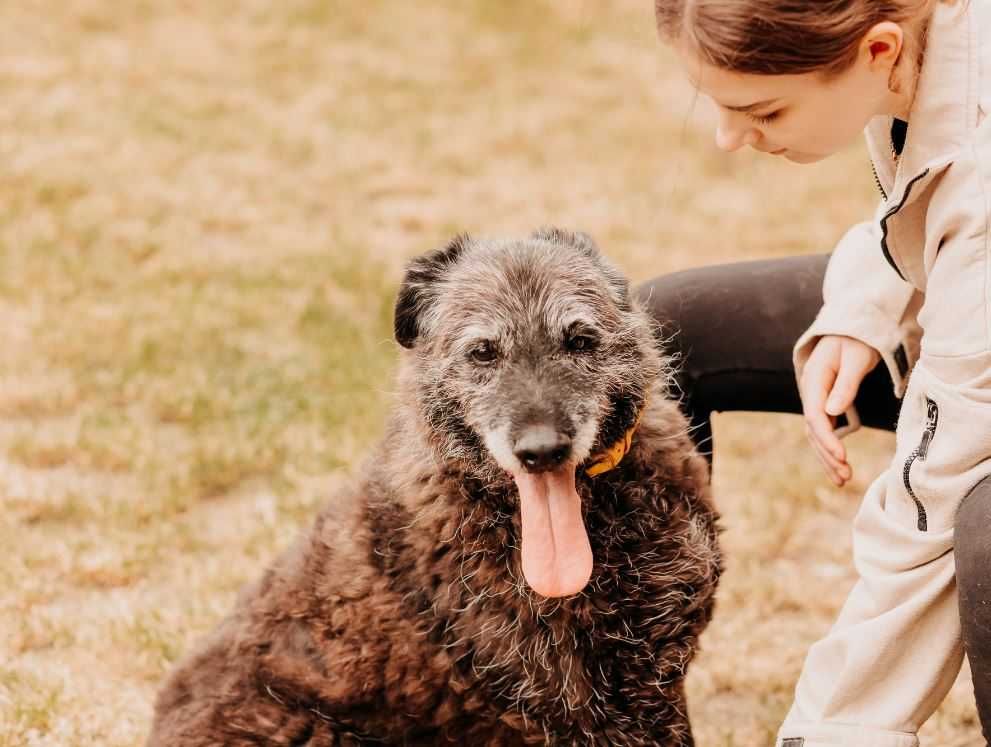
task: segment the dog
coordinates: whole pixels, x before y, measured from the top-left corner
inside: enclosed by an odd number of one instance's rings
[[[464,235],[408,264],[395,306],[395,337],[401,347],[396,403],[384,436],[358,476],[321,511],[310,531],[241,594],[232,615],[171,674],[157,700],[150,747],[203,747],[218,745],[659,745],[683,747],[693,744],[683,684],[701,632],[710,620],[722,565],[707,463],[692,446],[686,420],[670,394],[671,362],[662,355],[653,323],[623,278],[587,235],[548,227],[522,239],[474,239]]]

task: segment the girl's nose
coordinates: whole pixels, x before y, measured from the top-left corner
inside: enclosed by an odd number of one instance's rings
[[[737,118],[722,112],[717,125],[715,137],[717,147],[728,152],[737,151],[740,147],[748,145],[753,146],[760,140],[760,132],[742,117]]]

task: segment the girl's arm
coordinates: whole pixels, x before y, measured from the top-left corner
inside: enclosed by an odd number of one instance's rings
[[[920,330],[915,315],[921,305],[922,295],[912,286],[903,280],[885,259],[881,250],[878,218],[853,226],[840,240],[829,262],[823,288],[824,304],[814,323],[797,341],[793,353],[796,375],[800,381],[804,366],[819,339],[826,335],[841,335],[859,340],[877,350],[891,375],[896,396],[903,397],[908,374],[918,357]]]

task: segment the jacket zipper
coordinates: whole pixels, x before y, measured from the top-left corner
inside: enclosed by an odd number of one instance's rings
[[[887,201],[887,195],[880,181],[879,177],[877,173],[876,168],[872,161],[871,165],[872,167],[872,171],[876,185],[884,200]]]
[[[905,462],[903,470],[903,482],[908,493],[915,503],[918,511],[918,531],[927,531],[927,520],[926,509],[915,493],[910,483],[910,471],[913,464],[916,460],[924,461],[936,430],[938,421],[938,405],[926,396],[927,414],[927,421],[919,445],[910,453]]]
[[[905,276],[897,266],[891,256],[887,241],[888,231],[887,221],[894,215],[901,210],[907,201],[915,184],[929,173],[928,168],[907,183],[901,201],[886,212],[880,222],[882,233],[880,244],[883,254],[888,263],[896,272],[902,280],[906,280]],[[880,188],[879,180],[878,184]]]

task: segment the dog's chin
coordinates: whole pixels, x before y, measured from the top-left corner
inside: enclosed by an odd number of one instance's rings
[[[589,459],[592,454],[593,447],[598,437],[600,425],[599,421],[595,419],[588,419],[579,424],[572,446],[573,459],[578,465],[582,464]]]

